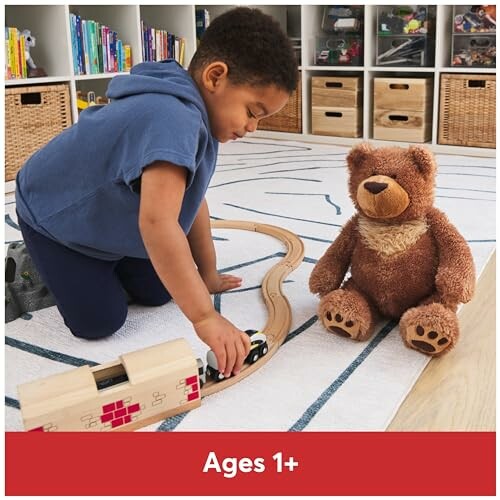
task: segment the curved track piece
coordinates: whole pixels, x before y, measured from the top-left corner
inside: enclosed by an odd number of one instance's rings
[[[299,266],[304,256],[304,245],[299,237],[286,229],[271,225],[244,221],[217,220],[211,222],[212,228],[237,229],[253,231],[270,235],[282,241],[286,246],[287,252],[284,258],[270,269],[265,276],[262,283],[262,292],[268,312],[268,320],[266,324],[261,330],[266,334],[269,350],[267,354],[251,365],[245,364],[239,374],[217,383],[208,379],[201,391],[201,396],[204,397],[224,389],[236,383],[257,370],[271,358],[285,339],[291,325],[291,309],[288,301],[282,292],[281,285],[286,276]]]

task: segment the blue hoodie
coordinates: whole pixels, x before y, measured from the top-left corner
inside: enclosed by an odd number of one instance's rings
[[[90,107],[82,113],[77,123],[56,137],[30,158],[19,172],[16,182],[16,201],[18,213],[25,222],[38,232],[75,250],[90,256],[106,260],[115,260],[125,256],[148,258],[139,230],[138,221],[140,194],[140,177],[144,168],[156,161],[166,161],[187,168],[188,179],[179,218],[180,225],[187,235],[204,196],[215,168],[218,142],[211,136],[206,108],[195,83],[186,71],[172,59],[161,63],[148,62],[136,65],[129,75],[116,76],[109,84],[107,95],[112,100],[110,104]]]

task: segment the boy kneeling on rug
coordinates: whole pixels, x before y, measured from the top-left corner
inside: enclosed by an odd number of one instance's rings
[[[297,82],[297,64],[289,40],[274,20],[257,9],[237,8],[217,17],[206,31],[187,72],[173,60],[142,63],[132,68],[131,75],[113,77],[107,92],[111,104],[90,107],[81,114],[78,123],[67,129],[29,159],[17,176],[16,197],[19,222],[27,247],[67,326],[75,336],[92,340],[112,335],[124,324],[128,310],[126,291],[137,304],[159,306],[173,298],[193,326],[197,334],[215,353],[219,369],[228,377],[239,372],[249,349],[249,337],[214,310],[210,294],[241,286],[241,278],[218,273],[205,194],[215,169],[218,143],[236,139],[256,130],[259,120],[277,112],[285,105]]]

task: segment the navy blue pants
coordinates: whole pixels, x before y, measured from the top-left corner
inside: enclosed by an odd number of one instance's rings
[[[125,289],[134,303],[149,306],[159,306],[168,302],[171,297],[161,282],[152,265],[150,260],[128,257],[113,261],[106,261],[90,257],[70,249],[48,238],[31,228],[18,215],[18,221],[29,253],[46,286],[54,296],[56,303],[66,325],[75,336],[88,339],[96,339],[108,336],[117,331],[124,323],[128,312],[128,302]]]

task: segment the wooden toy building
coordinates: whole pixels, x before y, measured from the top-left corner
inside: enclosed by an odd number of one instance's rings
[[[121,355],[117,361],[92,367],[86,366],[18,386],[19,398],[25,429],[29,431],[107,431],[122,430],[129,431],[175,414],[193,409],[201,405],[200,384],[197,361],[188,343],[183,339],[177,339],[137,351]]]

